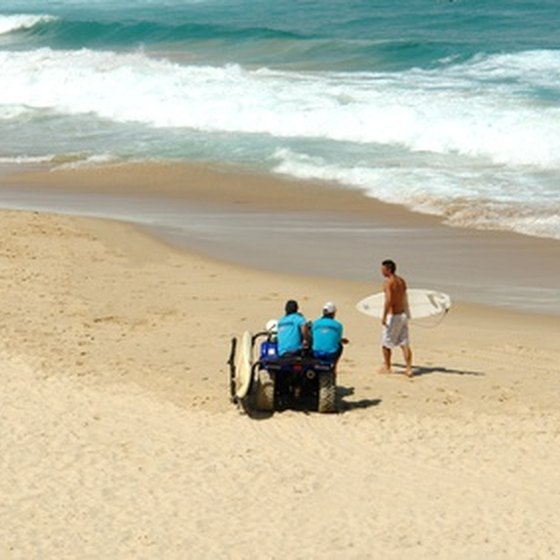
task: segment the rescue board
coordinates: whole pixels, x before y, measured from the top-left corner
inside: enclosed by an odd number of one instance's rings
[[[245,331],[240,340],[238,347],[237,359],[235,365],[235,396],[240,399],[245,398],[250,389],[252,369],[252,333],[248,331]]]
[[[451,308],[451,299],[449,295],[438,291],[423,289],[408,289],[407,294],[410,316],[411,319],[420,319],[445,313]],[[356,305],[357,310],[369,316],[381,318],[382,317],[385,301],[385,295],[383,291],[369,296],[359,301]]]

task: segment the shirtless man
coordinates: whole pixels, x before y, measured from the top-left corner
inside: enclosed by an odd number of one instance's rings
[[[385,303],[382,318],[382,347],[384,362],[382,373],[392,373],[391,364],[392,347],[401,346],[406,366],[406,375],[412,378],[412,352],[409,345],[408,324],[409,312],[406,292],[407,288],[405,280],[396,274],[396,263],[391,260],[386,260],[382,262],[381,272],[385,279],[383,286],[385,297]]]

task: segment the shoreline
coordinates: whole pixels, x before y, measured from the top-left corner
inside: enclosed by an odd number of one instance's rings
[[[0,196],[11,196],[16,208],[27,195],[29,208],[52,212],[73,200],[65,212],[130,221],[177,247],[196,251],[217,259],[258,269],[306,276],[371,282],[373,292],[378,281],[376,263],[387,257],[395,259],[412,287],[430,287],[451,293],[453,300],[560,316],[560,289],[555,281],[560,275],[560,242],[505,232],[471,230],[444,225],[440,217],[414,213],[402,207],[386,204],[370,198],[360,191],[316,182],[304,182],[200,164],[189,165],[141,163],[66,170],[21,172],[0,178]]]

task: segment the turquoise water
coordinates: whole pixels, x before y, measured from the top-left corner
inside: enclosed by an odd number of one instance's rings
[[[449,223],[466,227],[504,229],[560,240],[560,10],[556,1],[411,0],[407,2],[371,1],[198,0],[194,1],[2,1],[0,13],[0,162],[64,161],[66,165],[82,165],[105,161],[160,159],[224,161],[250,169],[332,181],[364,191],[381,200],[400,203],[416,211],[444,215]]]

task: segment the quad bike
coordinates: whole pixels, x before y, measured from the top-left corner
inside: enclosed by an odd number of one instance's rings
[[[230,393],[232,402],[240,405],[246,410],[267,411],[282,410],[288,408],[296,408],[327,413],[336,411],[336,379],[335,364],[331,361],[308,355],[278,357],[274,331],[268,330],[254,335],[247,331],[242,335],[241,339],[232,339],[230,356],[228,362],[230,369]],[[257,358],[256,348],[258,342],[259,349]]]

